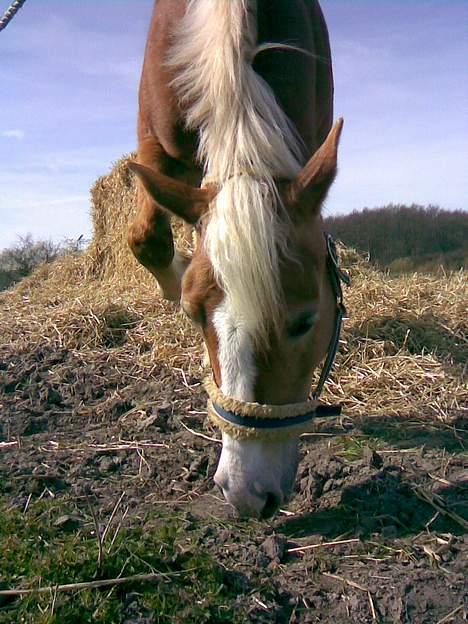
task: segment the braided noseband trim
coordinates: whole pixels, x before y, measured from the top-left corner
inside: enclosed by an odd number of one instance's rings
[[[231,438],[238,439],[273,440],[286,440],[292,438],[297,438],[303,433],[309,432],[317,428],[313,418],[302,424],[296,425],[289,425],[284,428],[267,428],[247,427],[230,423],[218,416],[210,400],[208,406],[208,415],[213,424],[217,426],[222,432],[228,434]]]
[[[236,400],[223,394],[212,379],[208,377],[205,381],[205,387],[209,395],[208,408],[208,415],[211,421],[223,432],[236,439],[284,440],[293,437],[297,437],[304,432],[311,431],[315,426],[314,417],[316,413],[317,401],[309,401],[286,405],[264,405]],[[233,421],[229,420],[234,417]]]
[[[297,403],[282,405],[265,405],[253,402],[249,402],[241,401],[226,395],[220,390],[212,378],[207,378],[204,382],[205,388],[211,401],[226,410],[246,417],[250,417],[258,419],[282,419],[296,416],[300,416],[314,411],[318,403],[317,401],[308,401]]]

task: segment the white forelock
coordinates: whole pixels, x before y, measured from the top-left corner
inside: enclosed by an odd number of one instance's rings
[[[276,191],[274,177],[292,179],[298,174],[303,160],[300,141],[292,125],[278,104],[271,89],[253,69],[252,63],[256,50],[257,27],[256,22],[256,0],[189,0],[185,15],[176,31],[168,63],[177,70],[173,85],[179,97],[188,127],[198,130],[199,136],[198,156],[204,167],[206,175],[216,180],[221,189],[211,207],[204,243],[218,281],[226,292],[227,304],[238,318],[247,322],[255,339],[265,339],[269,323],[278,326],[282,297],[279,279],[279,256],[287,251],[288,218]]]

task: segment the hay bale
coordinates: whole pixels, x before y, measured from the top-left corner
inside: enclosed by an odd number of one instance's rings
[[[134,214],[136,205],[136,188],[134,178],[127,167],[127,161],[135,156],[131,154],[118,160],[109,173],[97,179],[91,190],[91,215],[93,227],[93,237],[87,252],[87,268],[89,276],[106,279],[112,278],[117,272],[128,277],[145,273],[133,257],[126,240],[128,224]]]

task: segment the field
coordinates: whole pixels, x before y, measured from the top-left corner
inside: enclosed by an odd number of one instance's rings
[[[212,483],[220,448],[219,433],[207,423],[200,338],[174,305],[160,300],[151,277],[135,264],[124,244],[125,226],[133,206],[134,190],[122,160],[92,188],[95,237],[85,255],[69,256],[41,269],[0,298],[0,622],[149,624],[158,622],[357,623],[451,624],[466,621],[468,536],[467,393],[466,273],[389,277],[349,250],[342,250],[342,261],[351,274],[352,286],[346,294],[348,312],[340,352],[323,400],[343,403],[342,418],[317,422],[316,431],[303,437],[296,489],[290,505],[269,522],[235,520]]]

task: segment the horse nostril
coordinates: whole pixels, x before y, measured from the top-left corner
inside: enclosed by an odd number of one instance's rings
[[[267,493],[264,506],[261,514],[262,518],[269,518],[273,516],[279,508],[281,503],[280,497],[272,493]]]

